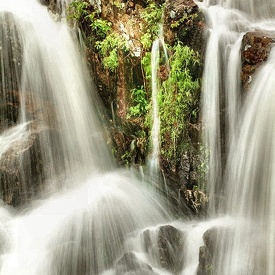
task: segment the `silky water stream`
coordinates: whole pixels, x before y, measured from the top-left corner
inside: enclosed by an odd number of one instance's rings
[[[15,183],[6,190],[19,188],[21,200],[30,203],[19,212],[2,205],[0,216],[1,223],[0,230],[1,247],[0,274],[7,275],[54,274],[58,275],[105,274],[170,274],[160,261],[159,250],[156,245],[159,233],[175,227],[166,227],[173,220],[165,207],[165,203],[148,184],[129,172],[116,169],[106,144],[98,110],[99,103],[77,43],[73,33],[63,20],[55,22],[46,7],[34,0],[0,0],[0,49],[1,99],[5,106],[14,101],[19,102],[16,112],[12,117],[9,110],[1,109],[0,166],[6,170],[6,164],[11,164],[9,172],[20,176],[20,186]],[[33,192],[36,196],[35,201],[27,192],[33,184],[37,185]],[[35,143],[37,155],[25,153]],[[174,264],[180,272],[182,260],[177,263],[174,256]],[[8,199],[13,200],[12,191]],[[32,163],[33,158],[40,163]],[[4,177],[1,185],[5,185]],[[43,173],[37,173],[41,169]]]
[[[242,37],[246,31],[258,30],[275,31],[275,23],[272,19],[274,7],[273,1],[250,1],[246,7],[245,1],[206,1],[197,3],[205,14],[209,30],[205,64],[202,113],[205,126],[206,146],[209,150],[210,219],[205,221],[188,221],[174,220],[166,208],[164,199],[160,197],[148,183],[132,173],[116,169],[105,143],[98,110],[99,104],[77,44],[65,22],[55,22],[45,6],[34,0],[0,0],[0,48],[1,100],[8,102],[10,95],[17,96],[20,103],[17,117],[10,117],[1,109],[0,118],[4,125],[8,124],[8,129],[0,129],[0,165],[7,154],[13,153],[12,148],[21,148],[22,153],[36,137],[39,158],[45,171],[41,177],[34,177],[41,186],[36,200],[30,201],[29,205],[19,213],[2,204],[0,210],[0,275],[26,275],[143,274],[196,274],[199,260],[199,249],[203,244],[202,236],[210,228],[228,228],[230,233],[221,231],[213,257],[213,265],[208,267],[209,274],[274,274],[275,252],[274,244],[275,234],[274,225],[275,205],[273,140],[274,136],[273,114],[275,110],[274,97],[275,51],[271,52],[269,59],[253,79],[244,103],[240,105],[240,50]],[[20,159],[18,172],[22,177],[22,196],[28,199],[28,194],[24,195],[24,187],[33,183],[34,176],[28,154]],[[225,135],[221,130],[221,120],[228,127]],[[170,237],[179,241],[176,246],[169,242]],[[227,152],[228,160],[222,160],[223,149]],[[218,202],[215,198],[219,196],[224,198]],[[221,119],[221,109],[225,110]],[[225,103],[221,108],[223,98]]]

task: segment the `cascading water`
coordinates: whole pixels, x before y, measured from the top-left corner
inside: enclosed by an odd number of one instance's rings
[[[203,90],[203,118],[205,125],[206,146],[209,151],[209,175],[211,203],[210,212],[212,216],[226,212],[227,216],[209,221],[175,222],[164,206],[165,202],[134,176],[124,171],[109,172],[115,167],[105,145],[97,111],[98,101],[78,48],[65,22],[55,22],[44,7],[34,0],[1,0],[0,5],[0,73],[1,79],[0,94],[4,104],[0,106],[0,165],[7,154],[14,156],[26,150],[36,140],[36,150],[39,154],[41,174],[31,168],[32,155],[24,154],[19,162],[19,170],[23,183],[22,189],[37,182],[43,186],[37,198],[19,214],[4,206],[0,208],[0,235],[1,243],[0,274],[40,275],[129,274],[174,274],[197,275],[199,249],[203,242],[202,237],[207,229],[226,227],[230,232],[218,234],[219,241],[211,268],[213,274],[273,274],[275,269],[274,228],[274,175],[273,171],[274,155],[273,149],[274,129],[273,121],[275,84],[272,76],[275,72],[275,53],[274,48],[266,64],[253,80],[244,105],[240,108],[240,50],[242,37],[246,31],[259,29],[275,31],[275,22],[271,20],[274,1],[252,2],[246,6],[244,1],[206,1],[197,3],[204,10],[209,27]],[[152,48],[158,61],[161,46],[165,49],[161,35]],[[18,108],[11,111],[9,101],[18,102]],[[158,139],[153,152],[154,159],[158,159]],[[223,196],[219,203],[215,202],[217,196]],[[158,137],[159,129],[158,123],[155,129]],[[157,81],[153,78],[153,90]],[[61,6],[65,7],[64,1],[60,1]],[[54,187],[50,193],[48,186]],[[221,157],[228,154],[228,158]]]
[[[209,150],[209,178],[211,187],[210,194],[212,198],[219,195],[220,204],[212,200],[211,213],[226,213],[230,215],[233,221],[230,227],[230,233],[224,232],[219,234],[220,241],[216,248],[213,264],[213,274],[224,274],[228,275],[243,274],[274,274],[275,268],[275,256],[274,241],[275,233],[274,220],[275,214],[274,209],[274,154],[273,150],[274,130],[273,119],[274,105],[272,97],[274,93],[274,64],[275,52],[273,48],[267,61],[253,78],[244,100],[243,106],[240,107],[240,82],[235,79],[240,79],[240,52],[241,40],[244,33],[250,31],[263,31],[275,33],[274,1],[207,1],[198,4],[204,9],[210,29],[206,59],[204,79],[204,107],[203,112],[206,136],[206,145]],[[228,155],[227,159],[222,160],[222,155]],[[221,129],[226,132],[222,134]]]
[[[55,22],[49,14],[47,8],[34,0],[2,0],[0,4],[1,24],[0,28],[1,94],[7,106],[10,101],[18,103],[14,118],[10,116],[11,110],[1,109],[0,164],[5,160],[22,155],[12,168],[20,175],[20,195],[34,185],[40,184],[40,190],[36,190],[31,196],[26,197],[31,203],[19,214],[1,206],[0,220],[1,224],[0,230],[1,248],[0,274],[25,275],[49,274],[64,275],[105,274],[123,274],[129,272],[140,274],[170,274],[175,270],[179,271],[190,262],[184,261],[185,257],[181,245],[176,251],[182,254],[177,264],[178,256],[175,252],[169,232],[176,234],[183,244],[184,238],[184,224],[177,229],[167,224],[173,220],[164,207],[165,203],[155,193],[146,188],[146,183],[137,180],[135,176],[122,171],[109,172],[114,166],[105,144],[97,113],[97,95],[93,93],[91,82],[76,43],[73,39],[64,21]],[[33,164],[33,153],[25,153],[34,143],[37,154]],[[192,257],[192,266],[196,266],[198,261],[197,257]],[[194,255],[198,253],[201,233]],[[162,257],[168,257],[167,263],[163,262]]]
[[[240,83],[239,79],[240,69],[240,56],[241,38],[247,26],[246,18],[240,13],[234,10],[228,10],[218,6],[211,6],[207,8],[202,5],[209,27],[208,42],[206,51],[205,68],[203,88],[203,97],[202,115],[204,126],[204,136],[209,158],[208,164],[209,168],[208,181],[210,189],[209,191],[210,197],[214,198],[221,193],[222,184],[222,168],[225,164],[222,155],[227,150],[225,142],[233,136],[240,95]],[[210,213],[216,213],[218,207],[215,203],[215,199],[210,200]],[[228,127],[227,134],[220,130],[225,128],[224,124]]]
[[[160,180],[159,173],[160,173],[159,168],[159,161],[160,139],[160,121],[158,103],[159,92],[160,86],[158,76],[159,67],[162,62],[165,66],[169,66],[168,63],[168,56],[166,46],[164,41],[163,32],[163,27],[164,26],[160,25],[158,38],[153,42],[151,53],[151,67],[152,73],[151,71],[152,97],[152,121],[153,125],[151,130],[152,148],[152,152],[149,161],[149,173],[151,174],[151,178],[157,182],[159,177]],[[161,59],[163,56],[164,62]]]

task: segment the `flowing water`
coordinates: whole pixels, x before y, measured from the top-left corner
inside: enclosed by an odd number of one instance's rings
[[[274,83],[274,72],[275,52],[273,47],[267,62],[252,76],[250,86],[241,100],[240,77],[240,58],[241,40],[244,34],[249,31],[268,31],[274,34],[275,30],[274,1],[209,1],[199,4],[205,13],[209,27],[204,79],[203,112],[205,127],[206,146],[209,150],[209,173],[210,195],[219,199],[211,200],[210,212],[213,216],[218,213],[228,213],[234,221],[230,234],[221,234],[214,261],[214,274],[275,274],[275,254],[274,239],[275,235],[274,188],[274,152],[273,148],[274,134],[273,110]]]
[[[163,66],[169,67],[168,59],[168,55],[163,35],[163,27],[164,26],[160,25],[159,34],[157,39],[153,43],[151,53],[151,67],[152,73],[151,71],[152,101],[152,126],[151,133],[152,147],[152,151],[151,155],[149,159],[149,172],[157,183],[156,177],[160,179],[159,172],[160,174],[159,167],[159,161],[160,139],[160,121],[158,104],[159,96],[160,82],[158,74],[159,67],[162,65]]]
[[[175,221],[167,209],[165,200],[159,197],[148,183],[132,173],[116,169],[105,143],[105,137],[101,124],[98,99],[74,34],[67,26],[65,20],[54,21],[47,8],[34,0],[0,0],[0,99],[0,164],[3,168],[3,159],[12,159],[22,154],[14,168],[22,180],[22,191],[36,181],[44,186],[21,212],[0,205],[0,275],[28,275],[143,274],[173,274],[196,275],[200,248],[203,244],[202,236],[210,228],[227,228],[231,231],[218,233],[219,240],[211,269],[213,274],[237,275],[242,274],[274,274],[275,268],[275,205],[274,172],[275,152],[272,145],[274,138],[275,48],[271,52],[268,60],[253,78],[246,96],[242,99],[239,76],[241,68],[240,49],[244,32],[262,29],[275,32],[274,0],[256,1],[221,1],[207,0],[198,3],[205,14],[209,29],[206,53],[203,94],[203,108],[204,134],[209,156],[210,215],[214,219],[207,221]],[[34,141],[44,173],[38,175],[31,165],[32,155],[23,154]],[[159,146],[159,121],[156,101],[154,110],[155,124],[153,131],[154,148],[153,159],[157,163]],[[158,61],[162,49],[167,59],[162,35],[153,45],[153,60]],[[157,100],[157,64],[151,64],[156,69],[152,73],[153,99]],[[59,9],[64,9],[69,2],[58,1]],[[16,106],[11,105],[10,101],[17,102]]]

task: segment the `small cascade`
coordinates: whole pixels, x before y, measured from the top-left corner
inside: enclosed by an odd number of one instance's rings
[[[165,63],[165,66],[169,66],[168,56],[166,46],[164,41],[163,32],[163,27],[164,26],[160,25],[158,38],[153,42],[151,53],[151,70],[152,70],[151,74],[152,94],[152,127],[151,131],[152,147],[152,152],[149,161],[149,172],[152,178],[155,182],[159,177],[159,161],[160,139],[160,122],[158,102],[159,93],[160,85],[158,75],[159,69],[161,64]]]
[[[251,18],[264,18],[262,19],[270,18],[274,17],[275,8],[275,4],[273,0],[253,0],[249,1],[243,0],[205,0],[204,2],[208,5],[218,5],[224,7],[228,9],[234,9],[242,11],[246,13],[247,14],[251,15]]]
[[[93,94],[94,87],[88,75],[88,71],[79,52],[76,42],[72,38],[65,22],[55,22],[48,12],[47,8],[31,0],[10,0],[0,2],[1,30],[0,35],[1,51],[1,70],[2,80],[1,92],[7,101],[18,102],[18,106],[6,104],[12,108],[17,108],[18,117],[10,117],[11,110],[1,110],[0,116],[7,120],[6,127],[13,124],[30,125],[24,135],[32,136],[32,141],[36,149],[37,155],[25,153],[20,160],[19,171],[23,186],[34,185],[33,181],[40,182],[52,182],[51,187],[55,188],[63,183],[56,183],[56,179],[71,177],[78,174],[84,177],[92,172],[96,172],[108,169],[113,166],[105,144],[96,109],[100,105],[96,94]],[[41,164],[41,169],[30,169],[34,161]],[[26,170],[26,166],[30,167]]]
[[[275,250],[273,244],[275,238],[274,221],[275,214],[274,199],[275,193],[273,184],[275,179],[274,176],[274,157],[273,142],[275,134],[273,116],[275,109],[273,98],[275,91],[275,84],[273,75],[275,72],[275,52],[274,47],[270,54],[268,61],[258,73],[252,84],[241,114],[242,116],[237,137],[234,144],[231,144],[231,150],[228,163],[227,194],[228,192],[228,209],[231,213],[242,226],[236,228],[230,253],[225,260],[228,265],[226,274],[240,274],[245,271],[251,274],[273,274],[275,269]],[[236,184],[231,185],[232,181]]]
[[[275,236],[274,223],[274,179],[273,174],[274,152],[273,148],[274,130],[273,115],[274,77],[275,51],[272,47],[268,60],[254,76],[248,90],[242,94],[242,101],[240,91],[240,68],[241,64],[240,51],[243,35],[247,32],[263,31],[275,33],[274,2],[264,1],[206,1],[200,5],[204,11],[210,28],[206,56],[203,97],[203,117],[205,125],[205,131],[206,145],[209,150],[209,174],[210,194],[212,198],[210,213],[227,213],[231,218],[233,222],[228,228],[230,232],[218,234],[218,243],[215,247],[216,253],[213,259],[213,274],[237,275],[242,274],[274,274],[275,266],[275,250],[273,244]],[[219,195],[219,199],[214,198]]]
[[[212,6],[208,8],[202,5],[201,6],[205,13],[209,27],[208,36],[208,40],[206,52],[202,99],[202,118],[204,126],[204,135],[205,145],[208,151],[208,164],[209,168],[208,177],[209,193],[211,198],[210,203],[210,213],[215,214],[218,208],[215,198],[217,195],[222,193],[223,169],[225,165],[225,160],[223,157],[227,150],[227,144],[229,137],[233,136],[234,129],[237,118],[240,93],[240,82],[239,78],[240,72],[240,50],[242,37],[248,23],[242,14],[234,10],[228,10],[218,6]],[[222,131],[221,129],[226,129],[226,132]]]

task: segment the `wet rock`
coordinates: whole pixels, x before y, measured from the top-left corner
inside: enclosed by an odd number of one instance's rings
[[[33,122],[26,125],[26,129],[16,139],[9,141],[9,138],[4,138],[18,131],[18,127],[24,127],[21,125],[11,128],[3,133],[2,134],[2,142],[7,139],[6,146],[1,148],[0,157],[0,195],[5,203],[15,206],[21,205],[32,199],[38,192],[42,188],[44,179],[48,169],[50,169],[49,165],[43,161],[43,158],[41,150],[40,137],[42,135],[47,135],[49,138],[57,140],[58,138],[58,132],[52,130],[45,126],[38,125]]]
[[[124,274],[141,275],[152,275],[156,274],[153,270],[151,266],[139,259],[137,257],[133,252],[128,252],[123,255],[118,261],[116,265],[116,275]]]
[[[217,257],[222,263],[222,257],[226,251],[226,247],[230,241],[232,237],[232,232],[230,229],[221,227],[212,227],[204,233],[203,237],[204,245],[200,247],[199,256],[199,263],[197,271],[197,275],[208,275],[215,274],[217,263]],[[225,251],[222,250],[225,249]]]
[[[199,9],[198,5],[192,0],[177,0],[175,1],[171,0],[167,0],[166,3],[164,13],[164,29],[165,37],[166,41],[170,44],[174,44],[176,41],[180,41],[184,44],[189,46],[193,49],[199,51],[201,54],[203,51],[204,30],[205,24],[204,15]]]
[[[159,230],[158,241],[160,263],[162,267],[172,272],[177,272],[181,270],[183,266],[184,262],[183,263],[184,245],[184,239],[182,234],[179,230],[174,227],[170,225],[165,225],[167,226],[161,226]]]
[[[204,192],[197,190],[185,190],[184,193],[185,199],[188,206],[191,209],[197,214],[202,215],[206,215],[207,211],[208,202],[208,198],[206,194]]]
[[[173,274],[178,272],[182,269],[184,265],[185,255],[185,237],[183,233],[176,228],[170,225],[166,225],[160,227],[156,232],[148,230],[144,231],[142,235],[144,248],[151,258],[161,267],[173,273]]]
[[[260,31],[254,32],[249,32],[245,34],[243,38],[241,51],[242,63],[241,79],[243,90],[246,91],[253,78],[253,75],[261,65],[261,64],[267,60],[271,49],[275,42],[275,33],[268,33]]]
[[[0,102],[0,133],[2,132],[9,127],[10,127],[16,124],[18,120],[19,116],[20,106],[20,102],[19,93],[16,91],[9,91],[9,90],[2,93],[2,94]]]

